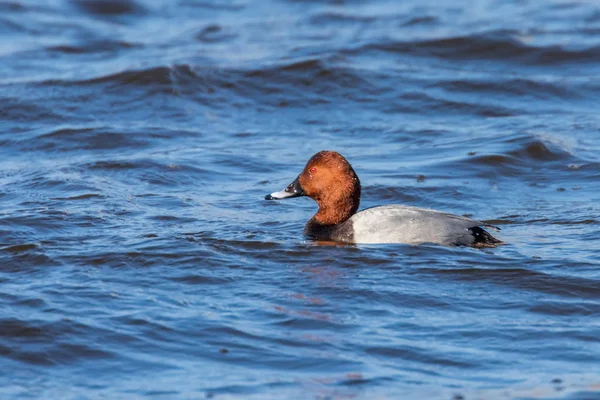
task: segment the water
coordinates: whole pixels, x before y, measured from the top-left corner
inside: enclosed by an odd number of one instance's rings
[[[589,1],[319,1],[176,1],[24,0],[0,2],[0,370],[0,398],[221,399],[600,399],[600,115],[600,3]],[[430,207],[493,222],[503,229],[497,236],[509,245],[488,251],[432,246],[338,246],[307,241],[301,228],[316,209],[309,198],[270,203],[262,197],[289,184],[312,154],[323,149],[337,150],[349,159],[363,182],[362,207],[393,203]]]

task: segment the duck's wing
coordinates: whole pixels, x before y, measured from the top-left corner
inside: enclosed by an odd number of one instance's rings
[[[500,242],[480,227],[485,226],[485,223],[465,217],[429,209],[400,205],[388,205],[366,209],[352,216],[345,224],[352,225],[345,228],[353,232],[353,242],[358,243],[405,243],[409,244],[432,243],[447,245],[463,245],[474,246],[483,241]]]

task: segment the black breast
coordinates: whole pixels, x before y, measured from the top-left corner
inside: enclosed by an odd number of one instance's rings
[[[313,218],[310,219],[306,225],[303,233],[308,237],[314,240],[332,241],[348,243],[354,243],[353,223],[349,220],[343,223],[335,225],[327,225],[319,223]]]

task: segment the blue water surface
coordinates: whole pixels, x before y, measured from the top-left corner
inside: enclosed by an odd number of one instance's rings
[[[0,2],[0,308],[0,399],[558,399],[600,399],[600,12],[600,4],[593,1],[480,0],[476,1],[218,0],[20,0]],[[502,228],[496,235],[508,245],[489,250],[401,245],[339,245],[310,241],[302,236],[303,225],[317,209],[308,197],[268,203],[263,195],[281,189],[294,179],[312,154],[325,148],[345,154],[359,175],[363,186],[362,207],[398,203],[437,209],[486,221]]]

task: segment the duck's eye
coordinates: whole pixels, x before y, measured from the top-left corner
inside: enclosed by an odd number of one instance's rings
[[[317,171],[318,170],[314,167],[310,168],[309,172],[312,174],[316,173]]]

